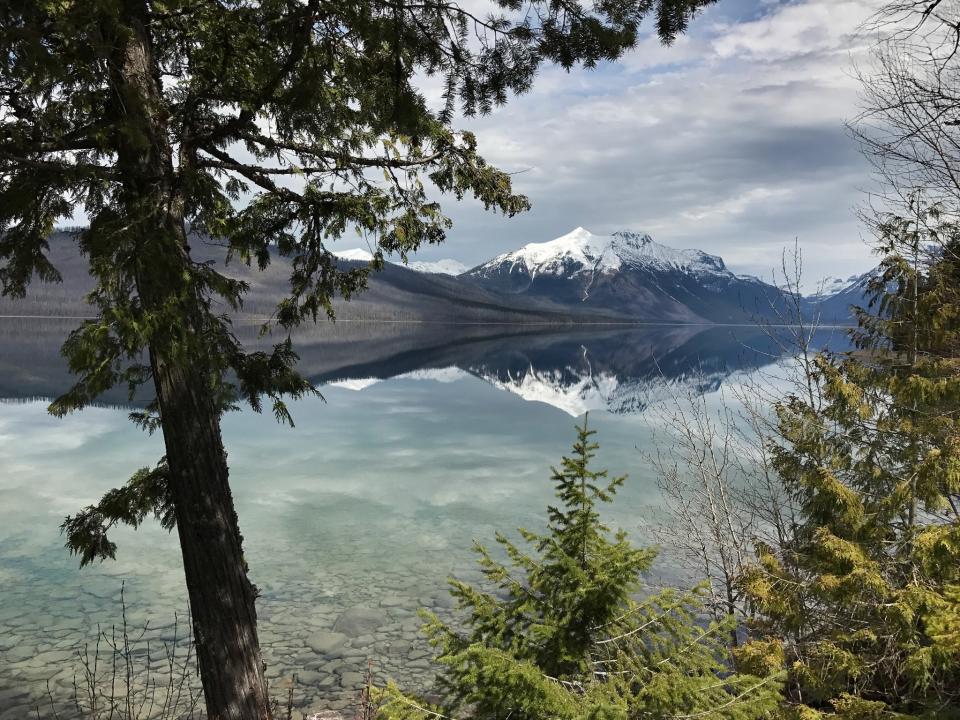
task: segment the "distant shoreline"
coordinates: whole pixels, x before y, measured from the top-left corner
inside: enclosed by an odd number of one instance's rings
[[[803,327],[797,324],[757,323],[738,323],[659,321],[648,320],[624,321],[603,320],[599,321],[570,320],[566,321],[531,321],[527,322],[505,321],[404,320],[349,319],[339,319],[330,324],[367,324],[372,325],[395,324],[457,326],[502,326],[589,327],[597,326],[610,327],[697,327],[712,328],[735,327],[763,327],[780,328]],[[94,320],[98,316],[44,315],[12,315],[0,314],[0,320],[13,319],[87,320]],[[847,329],[857,326],[852,324],[816,324],[817,329]],[[250,320],[260,322],[271,320],[269,316],[241,316],[238,320]],[[296,327],[311,327],[310,323],[305,322]],[[315,328],[321,323],[312,323]]]

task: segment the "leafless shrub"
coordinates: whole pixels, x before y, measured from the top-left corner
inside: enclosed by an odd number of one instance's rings
[[[754,533],[755,519],[739,499],[741,479],[747,471],[734,418],[730,409],[711,410],[706,397],[691,390],[683,393],[678,392],[665,404],[655,409],[654,414],[669,434],[669,441],[659,445],[649,457],[658,474],[658,482],[669,518],[656,531],[661,542],[671,548],[686,567],[708,580],[710,593],[710,608],[716,617],[743,614],[736,579],[750,554],[750,539]]]
[[[811,316],[801,297],[802,254],[796,245],[792,253],[784,252],[779,285],[789,301],[784,305],[772,302],[769,319],[757,322],[772,345],[771,366],[746,377],[727,394],[723,391],[715,408],[708,397],[693,390],[677,390],[652,412],[665,434],[648,457],[656,471],[666,511],[666,519],[656,530],[659,539],[694,577],[707,579],[710,595],[710,609],[717,618],[729,615],[745,618],[750,613],[737,584],[745,565],[754,559],[757,541],[772,547],[783,547],[795,522],[794,503],[771,465],[770,446],[776,435],[776,420],[770,409],[786,392],[802,393],[815,406],[819,405],[818,386],[814,380],[815,360],[822,335],[819,317]]]
[[[865,24],[864,31],[874,37],[870,60],[856,71],[861,85],[861,112],[847,125],[874,169],[879,185],[860,210],[860,218],[876,237],[884,236],[883,227],[892,212],[910,215],[915,221],[917,234],[935,242],[918,247],[919,254],[937,258],[952,251],[935,229],[944,220],[957,221],[960,210],[960,0],[890,0]],[[935,218],[915,212],[919,207],[938,207]]]
[[[78,670],[74,674],[71,697],[65,700],[56,697],[48,680],[47,687],[47,708],[36,707],[36,718],[88,720],[195,720],[203,717],[202,694],[198,680],[190,622],[182,623],[178,615],[174,615],[174,623],[168,640],[156,640],[150,632],[149,622],[135,628],[128,623],[125,595],[121,588],[121,622],[106,629],[98,626],[96,640],[77,651]]]
[[[375,677],[372,661],[368,660],[367,667],[364,674],[364,684],[358,695],[355,706],[353,720],[375,720],[379,715],[384,699],[384,694],[378,690],[375,684]]]

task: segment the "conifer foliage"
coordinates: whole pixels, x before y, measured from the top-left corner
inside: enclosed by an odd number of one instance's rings
[[[655,550],[634,548],[623,529],[612,533],[601,521],[600,505],[612,502],[625,477],[608,478],[607,472],[590,469],[598,446],[584,419],[571,454],[551,474],[558,503],[548,509],[548,524],[544,534],[521,529],[522,546],[498,533],[498,553],[478,544],[479,565],[488,582],[484,589],[453,580],[451,591],[463,613],[463,627],[449,625],[427,612],[425,630],[438,653],[442,707],[433,708],[391,686],[382,712],[386,718],[408,720],[444,715],[494,720],[519,720],[551,718],[761,718],[773,710],[780,692],[775,669],[780,659],[775,645],[748,643],[734,659],[726,645],[730,624],[703,622],[700,592],[664,591],[639,598],[642,576],[655,559]],[[733,671],[738,661],[744,671]]]
[[[757,564],[748,571],[742,581],[760,616],[758,630],[783,639],[791,673],[788,700],[801,718],[832,714],[845,718],[960,717],[960,389],[957,252],[960,227],[944,218],[938,206],[926,206],[914,195],[907,214],[885,216],[878,226],[880,245],[886,255],[873,282],[871,307],[859,309],[858,351],[838,356],[820,355],[814,374],[816,401],[794,394],[777,406],[779,436],[772,447],[776,468],[800,508],[799,521],[784,548],[760,547]]]

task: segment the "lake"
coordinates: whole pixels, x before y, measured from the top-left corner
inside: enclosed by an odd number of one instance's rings
[[[607,516],[608,524],[626,528],[638,542],[651,542],[651,527],[661,520],[655,473],[642,453],[668,440],[649,409],[678,390],[705,393],[719,407],[743,378],[778,359],[777,345],[754,328],[651,326],[583,329],[506,326],[365,325],[340,323],[300,335],[301,366],[324,396],[293,403],[294,429],[247,410],[228,414],[222,422],[233,488],[253,581],[258,585],[261,641],[271,683],[284,697],[293,672],[299,673],[293,696],[297,708],[340,707],[353,697],[369,657],[379,677],[393,676],[416,688],[430,677],[429,650],[419,638],[417,608],[450,609],[446,577],[478,580],[470,545],[518,527],[542,528],[552,493],[549,470],[572,445],[576,420],[586,412],[601,444],[597,465],[630,477]],[[0,720],[24,717],[29,707],[49,705],[47,682],[56,703],[69,698],[78,666],[76,651],[121,620],[121,586],[131,626],[151,625],[147,636],[171,641],[176,612],[182,636],[186,599],[176,538],[150,520],[137,531],[117,529],[118,559],[83,569],[65,550],[58,528],[63,519],[162,456],[161,438],[147,436],[127,420],[133,401],[116,391],[102,405],[59,420],[46,414],[47,400],[66,389],[70,380],[56,349],[76,320],[0,319],[0,653]],[[653,583],[682,581],[666,552],[648,580]]]

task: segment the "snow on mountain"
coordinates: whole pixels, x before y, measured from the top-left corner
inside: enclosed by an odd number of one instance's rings
[[[835,284],[825,284],[823,292],[812,296],[808,296],[807,300],[815,307],[821,322],[834,322],[842,324],[849,324],[854,318],[852,307],[868,307],[870,300],[869,283],[876,273],[875,269],[861,275],[855,276]],[[894,289],[891,284],[890,290]]]
[[[453,383],[466,377],[470,374],[455,366],[450,366],[442,368],[431,368],[416,370],[394,376],[392,379],[399,379],[437,382],[442,383]],[[369,377],[349,378],[325,382],[326,386],[344,389],[359,392],[383,382],[383,378]]]
[[[607,370],[596,372],[573,367],[557,368],[535,368],[532,364],[527,368],[498,374],[472,367],[469,372],[456,366],[416,370],[394,376],[393,380],[425,380],[443,383],[454,382],[474,375],[498,389],[516,395],[525,401],[545,404],[558,409],[574,418],[580,417],[586,413],[602,410],[617,414],[635,413],[670,396],[671,386],[692,387],[696,378],[698,392],[709,392],[718,389],[724,374],[701,376],[693,375],[671,381],[661,378],[652,379],[626,378]],[[359,392],[383,382],[380,378],[367,377],[327,382],[326,386]]]
[[[664,378],[628,378],[609,371],[597,372],[570,367],[559,369],[537,369],[531,365],[528,369],[497,375],[479,372],[479,376],[497,388],[518,396],[526,401],[547,404],[577,418],[588,412],[604,410],[616,414],[627,414],[639,412],[653,404],[674,396],[679,386],[683,393],[693,388],[697,393],[716,392],[725,377],[724,373],[692,374],[672,380]]]
[[[609,235],[597,235],[581,227],[557,239],[543,243],[531,243],[515,251],[503,254],[467,272],[461,277],[488,290],[514,295],[525,295],[568,307],[585,307],[636,320],[687,323],[718,322],[742,322],[758,312],[769,312],[770,305],[785,304],[778,289],[756,279],[739,277],[727,269],[720,257],[694,249],[680,250],[656,243],[648,234],[622,231]]]
[[[431,368],[416,370],[396,376],[397,379],[402,379],[432,381],[445,384],[458,381],[468,376],[465,371],[455,366],[450,366],[442,368]]]
[[[457,276],[467,271],[468,267],[461,262],[451,259],[444,259],[436,261],[409,261],[405,267],[418,272],[450,275]],[[349,261],[368,262],[373,259],[373,255],[370,251],[358,248],[341,250],[332,250],[333,254],[338,258]],[[388,260],[394,264],[403,266],[403,262]]]
[[[335,381],[327,382],[325,386],[335,387],[357,392],[362,391],[381,382],[380,378],[367,377],[369,378],[356,378],[339,380]]]
[[[607,236],[594,234],[579,226],[570,233],[548,242],[528,244],[518,250],[500,255],[472,272],[483,275],[486,269],[512,272],[521,268],[534,278],[538,275],[552,275],[571,276],[586,272],[593,274],[615,272],[626,266],[637,266],[670,271],[680,271],[696,275],[732,275],[726,268],[721,258],[695,250],[677,250],[654,242],[649,235],[623,231]]]
[[[863,279],[865,275],[852,275],[847,278],[843,278],[832,276],[828,276],[820,280],[816,285],[813,292],[809,293],[806,297],[813,300],[819,300],[832,297],[860,283]]]
[[[359,248],[351,248],[353,249],[339,250],[333,250],[332,253],[338,258],[349,261],[370,262],[373,258],[373,254],[367,250]]]
[[[593,376],[588,374],[576,375],[554,370],[538,371],[531,366],[527,371],[516,374],[509,373],[502,379],[495,376],[483,377],[493,386],[519,396],[525,401],[543,403],[559,409],[573,417],[579,417],[587,412],[608,408],[610,398],[618,388],[619,383],[615,375],[604,373]]]
[[[442,259],[437,261],[412,261],[408,262],[407,267],[412,270],[425,273],[442,274],[456,276],[466,272],[469,268],[464,264],[456,260],[450,259]]]

